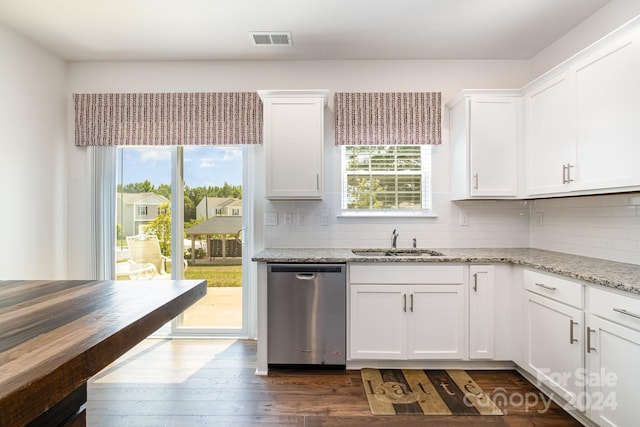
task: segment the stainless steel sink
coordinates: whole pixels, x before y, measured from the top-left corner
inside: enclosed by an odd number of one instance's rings
[[[353,249],[352,252],[355,255],[361,256],[378,257],[409,257],[432,256],[441,256],[445,255],[440,252],[428,249]]]

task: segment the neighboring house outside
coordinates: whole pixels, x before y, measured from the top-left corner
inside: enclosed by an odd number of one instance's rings
[[[160,206],[171,202],[164,196],[149,192],[143,193],[117,193],[116,198],[116,212],[117,224],[121,224],[122,236],[131,236],[144,233],[144,227],[153,221],[161,212]]]
[[[242,199],[228,198],[206,197],[201,200],[196,207],[196,219],[202,219],[217,216],[242,216]]]

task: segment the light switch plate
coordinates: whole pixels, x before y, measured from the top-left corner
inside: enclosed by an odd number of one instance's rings
[[[539,226],[543,226],[543,212],[536,212],[536,225]]]
[[[323,211],[321,215],[321,225],[324,226],[328,226],[329,224],[329,214],[327,211]]]

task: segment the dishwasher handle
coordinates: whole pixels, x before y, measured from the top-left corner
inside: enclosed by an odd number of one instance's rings
[[[310,281],[316,279],[316,277],[317,277],[315,273],[299,273],[295,274],[296,279]]]

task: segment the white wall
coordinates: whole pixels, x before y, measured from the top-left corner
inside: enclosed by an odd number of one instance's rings
[[[2,241],[0,248],[0,279],[48,279],[63,278],[66,274],[66,225],[65,216],[68,208],[66,196],[65,152],[68,142],[66,135],[66,94],[64,90],[66,78],[66,65],[63,61],[5,27],[0,25],[0,138],[3,153],[0,157],[0,192],[3,202],[0,211],[0,233]]]

